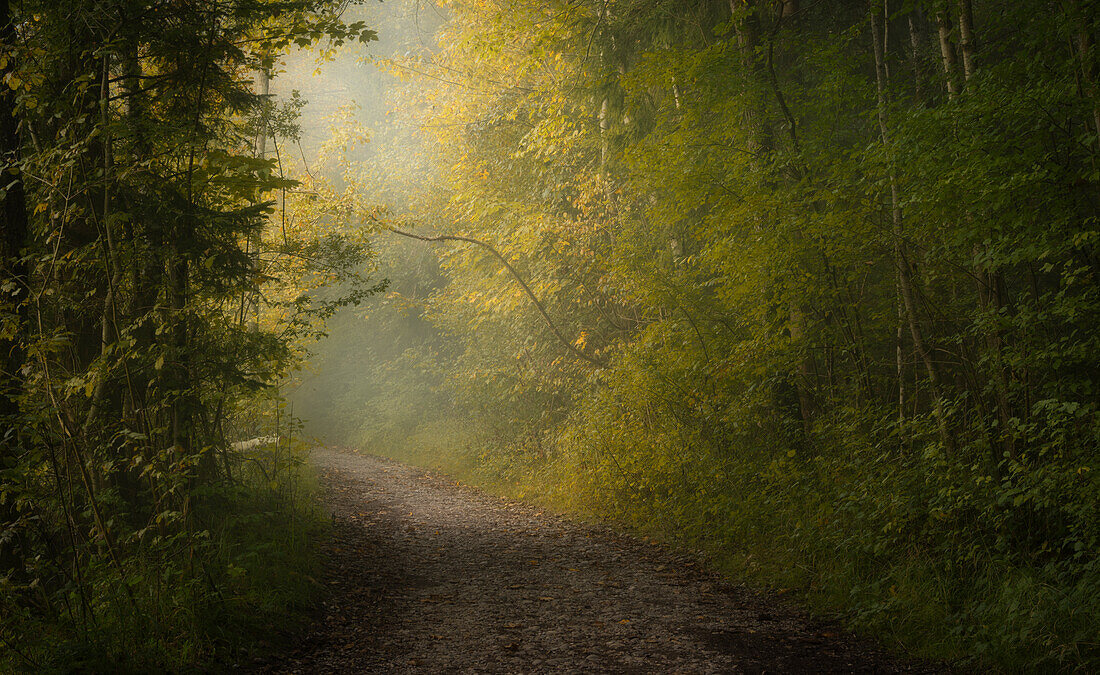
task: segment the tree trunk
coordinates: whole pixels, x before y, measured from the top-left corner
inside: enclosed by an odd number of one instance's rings
[[[910,60],[914,84],[914,99],[918,105],[923,104],[925,99],[924,82],[926,75],[925,63],[922,57],[926,40],[925,31],[925,20],[920,8],[916,7],[908,16],[908,25],[910,48]]]
[[[742,0],[744,6],[751,9],[738,32],[743,54],[750,64],[753,85],[769,87],[787,125],[791,151],[796,158],[802,157],[796,119],[788,106],[780,86],[774,62],[774,30],[769,40],[766,59],[763,63],[756,56],[760,32],[759,6],[755,0]],[[816,360],[807,351],[799,360],[795,383],[804,435],[809,434],[815,409],[815,390],[818,377]],[[776,148],[772,126],[766,122],[764,103],[759,101],[749,110],[750,126],[753,130],[755,150],[760,157]],[[804,350],[806,340],[807,310],[801,302],[793,302],[788,311],[788,329],[793,344]],[[788,163],[786,178],[792,184],[798,183],[805,173],[799,161]],[[779,26],[782,19],[795,16],[799,10],[798,2],[784,2],[780,8]],[[795,239],[801,246],[804,239],[802,231],[794,231]],[[735,6],[731,0],[731,9]]]
[[[22,440],[19,402],[23,389],[24,342],[27,323],[28,270],[23,258],[23,249],[27,243],[28,221],[20,162],[19,120],[16,116],[15,91],[4,85],[0,90],[0,149],[3,172],[10,182],[1,199],[0,214],[0,295],[3,305],[12,307],[14,329],[0,334],[0,466],[19,453]],[[0,44],[11,45],[17,41],[9,0],[0,0]],[[0,576],[17,569],[18,557],[14,541],[0,539]],[[0,528],[7,526],[16,518],[13,499],[0,500]],[[8,59],[4,71],[15,70],[14,59]]]
[[[743,10],[748,11],[735,27],[744,75],[752,85],[751,104],[745,107],[743,114],[744,124],[749,133],[748,143],[749,149],[753,154],[753,165],[758,169],[762,166],[761,155],[772,149],[772,132],[766,121],[763,103],[759,98],[757,87],[763,86],[764,75],[762,65],[756,55],[759,44],[760,29],[759,18],[754,0],[728,0],[731,13],[735,16]]]
[[[16,326],[10,337],[0,337],[0,418],[12,418],[19,413],[18,401],[22,388],[21,372],[25,356],[23,343],[26,318],[25,300],[27,296],[28,273],[21,254],[28,236],[28,220],[20,162],[19,120],[16,116],[15,91],[3,86],[0,90],[0,151],[5,175],[11,176],[11,183],[3,193],[1,214],[3,221],[0,255],[4,302],[14,307]],[[9,0],[0,0],[0,44],[14,44],[16,40],[14,25],[10,12]],[[4,74],[15,69],[16,63],[12,59],[7,61]]]
[[[132,257],[131,270],[131,292],[126,312],[128,319],[138,325],[131,330],[138,350],[152,349],[157,340],[155,322],[147,318],[155,309],[164,282],[163,225],[157,218],[142,217],[146,210],[139,204],[132,204],[130,210],[131,215],[127,235],[129,252]],[[141,85],[142,70],[139,41],[135,35],[128,35],[126,45],[123,86],[126,92],[128,127],[134,135],[131,147],[131,163],[135,164],[148,159],[152,153],[144,128],[146,117],[146,101]],[[130,392],[136,397],[145,396],[143,391]],[[135,359],[135,366],[142,367],[141,359]],[[144,401],[136,401],[136,407],[144,407]],[[152,426],[147,419],[146,426]]]
[[[789,126],[793,153],[799,153],[799,143],[794,119],[779,88],[773,63],[770,43],[766,65],[757,56],[761,33],[758,0],[729,0],[729,7],[734,16],[745,13],[735,25],[742,64],[753,95],[743,113],[744,123],[749,132],[748,144],[754,158],[751,164],[759,171],[764,171],[764,156],[775,149],[775,140],[772,126],[767,122],[765,104],[758,93],[763,87],[770,86]],[[817,379],[816,364],[808,353],[800,358],[794,384],[798,400],[803,433],[809,433],[815,407],[814,384]],[[788,329],[792,344],[801,347],[806,335],[806,311],[798,304],[794,302],[788,311]],[[793,17],[800,9],[797,1],[784,0],[780,8],[780,18]],[[793,182],[800,178],[796,169],[788,178]],[[762,182],[766,185],[772,181],[765,175]]]
[[[964,80],[968,82],[974,72],[977,48],[973,32],[973,21],[971,0],[958,0],[960,43],[962,58]]]
[[[270,77],[266,70],[261,68],[259,74],[260,94],[262,97],[263,113],[261,119],[260,127],[257,132],[256,143],[256,156],[261,159],[264,159],[266,155],[266,143],[268,135],[268,108],[270,92]]]
[[[953,100],[959,93],[960,89],[957,72],[958,68],[955,50],[950,38],[951,28],[950,20],[947,15],[946,10],[939,8],[936,12],[936,18],[941,56],[946,79],[946,85],[949,97]]]
[[[1015,450],[1012,439],[1008,434],[1009,423],[1013,412],[1008,392],[1009,372],[1003,353],[1003,331],[995,325],[984,337],[986,349],[994,359],[993,390],[995,410],[1001,435],[1000,449],[1012,456]],[[998,315],[1003,307],[1005,284],[1003,274],[997,269],[977,268],[974,273],[977,280],[979,307],[984,313]],[[976,69],[977,43],[974,30],[971,0],[958,0],[959,27],[961,51],[963,56],[963,72],[964,82],[969,83]],[[968,223],[973,223],[973,213],[966,213]],[[979,257],[980,245],[975,247],[975,258]]]
[[[98,423],[98,418],[105,408],[105,400],[108,396],[118,403],[121,399],[119,388],[109,384],[108,379],[110,372],[111,348],[118,338],[117,313],[118,293],[122,270],[117,257],[116,237],[114,231],[116,226],[112,221],[112,176],[113,166],[112,143],[110,135],[110,96],[111,62],[110,52],[106,52],[102,57],[102,65],[100,71],[100,124],[102,131],[100,135],[100,166],[103,182],[100,194],[96,196],[101,205],[97,216],[100,231],[99,244],[102,254],[105,276],[107,280],[100,320],[100,342],[94,389],[82,429],[82,434],[89,449],[95,446],[92,439],[96,431],[102,428]]]
[[[609,146],[609,133],[610,123],[609,100],[605,95],[601,102],[598,114],[598,125],[600,137],[600,159],[599,172],[602,178],[606,178],[606,169],[609,158],[610,151]]]
[[[1097,84],[1098,80],[1097,65],[1091,22],[1080,0],[1073,0],[1072,7],[1077,14],[1075,18],[1078,24],[1078,31],[1075,40],[1081,75],[1082,87],[1084,93],[1091,105],[1092,121],[1097,137],[1097,148],[1100,153],[1100,98]]]
[[[932,393],[937,421],[942,442],[947,449],[953,447],[947,430],[940,390],[940,379],[938,371],[925,342],[922,330],[916,318],[916,311],[909,265],[905,246],[902,215],[896,172],[891,165],[889,172],[892,229],[898,288],[908,321],[910,331],[914,346],[924,363]],[[878,122],[883,145],[889,146],[887,99],[887,81],[883,45],[883,31],[879,26],[876,8],[872,3],[870,14],[871,29],[875,62]],[[882,12],[885,21],[885,7]]]

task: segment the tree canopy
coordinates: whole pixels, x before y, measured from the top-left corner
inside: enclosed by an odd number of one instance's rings
[[[1100,95],[1094,0],[445,0],[358,7],[330,0],[84,1],[0,0],[0,136],[3,230],[0,258],[0,626],[44,633],[32,651],[14,647],[10,662],[26,665],[53,654],[88,667],[198,664],[304,594],[288,587],[264,594],[264,562],[280,561],[282,578],[309,585],[291,556],[317,537],[295,501],[287,389],[309,432],[336,442],[445,466],[521,495],[598,515],[712,554],[722,568],[766,584],[803,591],[808,601],[928,654],[987,668],[1087,669],[1096,665],[1100,586],[1100,379]],[[416,29],[362,64],[390,75],[348,86],[390,110],[368,122],[350,101],[337,101],[311,167],[301,146],[303,97],[274,94],[291,48],[318,48],[322,62],[396,24],[394,11],[408,12]],[[148,625],[149,661],[125,661],[129,642]],[[243,532],[258,523],[287,537],[248,542]],[[230,444],[274,437],[276,451]]]
[[[363,276],[369,256],[353,200],[320,185],[309,185],[324,204],[296,197],[304,185],[285,172],[279,156],[265,152],[267,139],[294,138],[294,101],[278,107],[256,83],[274,75],[279,57],[289,48],[372,40],[375,34],[360,23],[340,19],[341,5],[323,0],[221,0],[205,3],[134,0],[48,2],[3,0],[0,7],[3,236],[0,264],[0,635],[39,636],[21,646],[5,636],[1,667],[143,671],[203,664],[217,645],[247,643],[247,625],[283,611],[277,585],[293,596],[305,578],[286,578],[267,589],[255,555],[272,541],[240,534],[245,523],[300,532],[302,526],[282,522],[287,472],[229,450],[234,436],[266,432],[278,413],[273,387],[299,362],[300,350],[333,311],[382,287]],[[337,280],[347,282],[339,293],[323,290]]]
[[[1097,165],[1096,12],[1091,2],[706,0],[692,3],[626,0],[563,2],[451,0],[432,44],[402,51],[386,64],[410,83],[393,101],[418,124],[432,155],[431,167],[395,209],[399,229],[443,241],[380,244],[395,281],[386,303],[335,331],[331,357],[360,343],[378,359],[367,378],[321,370],[319,381],[344,390],[331,416],[358,420],[340,429],[353,442],[442,464],[471,467],[476,475],[717,551],[734,568],[776,585],[806,587],[819,602],[846,608],[853,619],[940,654],[967,654],[981,664],[1080,664],[1095,660],[1098,424]],[[418,277],[406,265],[428,245],[439,259]],[[435,328],[410,331],[409,313]]]

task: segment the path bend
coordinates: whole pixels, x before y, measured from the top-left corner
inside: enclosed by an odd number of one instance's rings
[[[325,552],[328,597],[309,635],[281,661],[263,665],[261,671],[285,673],[927,673],[936,668],[902,661],[831,626],[811,621],[788,604],[703,572],[692,559],[608,530],[579,523],[461,485],[442,475],[382,458],[323,449],[313,453],[334,520],[334,535]]]

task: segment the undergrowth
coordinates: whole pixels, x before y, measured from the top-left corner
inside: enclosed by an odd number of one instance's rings
[[[753,449],[748,439],[738,457],[711,452],[702,441],[637,429],[634,433],[606,434],[599,426],[575,424],[557,435],[555,449],[544,456],[493,447],[467,423],[433,424],[389,444],[369,446],[395,458],[434,468],[494,492],[614,525],[702,555],[718,572],[796,597],[809,608],[911,655],[987,672],[1086,671],[1098,664],[1100,573],[1088,564],[1073,569],[1037,559],[1012,559],[997,550],[996,537],[983,541],[986,528],[975,513],[969,523],[931,507],[944,486],[919,473],[920,461],[906,448],[874,447],[864,435],[821,432],[820,438],[833,444],[829,451]]]
[[[304,451],[268,448],[253,450],[233,458],[233,481],[196,490],[187,519],[191,530],[162,537],[154,528],[130,534],[115,545],[131,549],[118,566],[105,550],[83,552],[79,579],[72,578],[63,593],[41,594],[37,608],[0,601],[0,672],[94,673],[203,672],[233,668],[267,652],[303,626],[318,589],[316,541],[324,535],[325,522],[316,505],[316,478],[301,460]]]

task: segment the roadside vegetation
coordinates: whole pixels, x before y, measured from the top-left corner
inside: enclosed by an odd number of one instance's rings
[[[318,428],[360,448],[462,470],[517,494],[534,495],[708,551],[730,572],[785,590],[909,650],[983,669],[1095,669],[1100,658],[1099,455],[1100,298],[1097,215],[1100,153],[1094,2],[915,1],[493,2],[454,0],[440,3],[431,38],[408,44],[378,64],[406,81],[385,93],[408,125],[378,123],[381,144],[364,179],[390,207],[390,225],[404,233],[379,238],[379,265],[392,282],[386,297],[338,317],[299,403]]]
[[[384,4],[315,0],[0,2],[0,606],[0,669],[191,670],[233,665],[294,628],[315,587],[314,545],[322,535],[301,439],[313,437],[442,466],[475,480],[699,549],[732,574],[789,591],[902,649],[984,670],[1094,670],[1100,667],[1100,71],[1094,0],[508,0],[396,0]],[[305,87],[307,71],[342,67],[336,87]]]
[[[130,0],[1,2],[0,7],[0,324],[0,672],[178,672],[226,669],[277,643],[299,625],[316,592],[317,544],[324,531],[298,430],[279,391],[333,312],[382,288],[370,275],[370,252],[355,195],[325,179],[339,173],[317,166],[317,176],[282,165],[280,149],[296,143],[301,99],[291,96],[276,102],[266,91],[289,49],[314,47],[324,51],[375,37],[364,25],[340,19],[343,4],[321,0],[240,1],[203,3]],[[273,439],[266,444],[232,444],[259,436]]]

